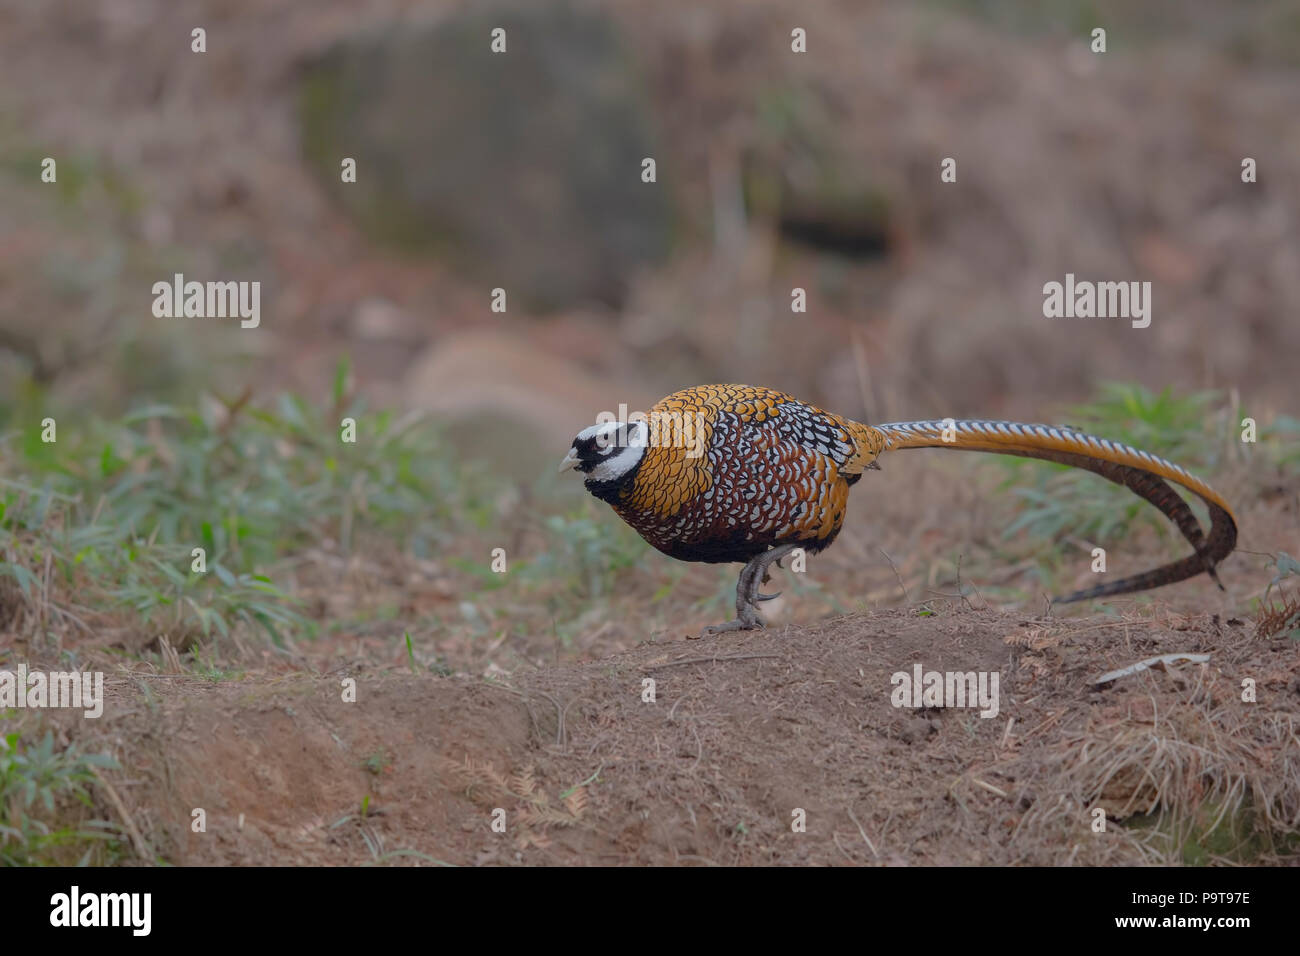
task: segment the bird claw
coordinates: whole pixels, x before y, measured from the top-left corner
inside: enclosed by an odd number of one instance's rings
[[[751,605],[738,607],[739,618],[731,620],[723,624],[706,626],[701,633],[702,637],[731,631],[763,629],[766,625]]]
[[[710,636],[721,633],[732,631],[743,630],[762,629],[765,625],[760,621],[748,622],[738,619],[734,619],[723,624],[706,626],[703,630],[701,636]]]
[[[700,637],[711,637],[718,633],[724,633],[728,631],[752,631],[759,626],[756,624],[747,624],[742,620],[729,620],[724,624],[711,624],[702,631]]]
[[[783,558],[794,549],[794,545],[784,545],[751,559],[741,573],[737,586],[737,602],[736,606],[738,618],[721,625],[712,625],[703,629],[701,637],[729,631],[761,629],[766,626],[757,610],[757,603],[774,600],[782,595],[780,591],[770,594],[760,593],[760,585],[768,583],[770,565],[774,563],[779,567]]]

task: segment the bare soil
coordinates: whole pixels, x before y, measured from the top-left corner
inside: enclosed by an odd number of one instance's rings
[[[126,825],[138,852],[177,864],[608,864],[1034,864],[1297,860],[1296,843],[1283,833],[1300,815],[1300,669],[1291,640],[1251,638],[1248,625],[1207,615],[1056,621],[953,604],[903,608],[716,638],[647,642],[622,654],[517,673],[507,682],[375,668],[356,661],[328,672],[272,671],[215,681],[122,671],[108,680],[105,717],[98,721],[67,720],[84,742],[115,751],[126,770],[105,775],[117,796],[96,809]],[[999,673],[1000,712],[987,720],[971,709],[895,708],[890,676],[917,663],[927,670]],[[1209,653],[1210,663],[1141,672],[1098,689],[1095,677],[1155,654]],[[1181,825],[1202,830],[1221,815],[1217,836],[1170,842],[1163,835]],[[356,678],[357,702],[344,703],[341,681]],[[1258,703],[1241,702],[1245,678],[1255,681]],[[195,808],[206,811],[206,833],[191,828]],[[1093,832],[1095,807],[1109,819],[1104,833]],[[505,833],[491,829],[495,809],[504,810]],[[642,700],[647,677],[655,681],[655,702]],[[792,828],[799,809],[806,811],[806,833]],[[1166,811],[1166,823],[1151,827],[1152,811]]]

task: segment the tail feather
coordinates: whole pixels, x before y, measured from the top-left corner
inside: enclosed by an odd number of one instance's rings
[[[991,421],[949,419],[895,423],[873,426],[883,438],[881,452],[923,447],[990,452],[1053,461],[1088,470],[1128,488],[1154,505],[1173,522],[1195,550],[1195,554],[1147,572],[1054,599],[1060,604],[1148,589],[1175,583],[1205,572],[1223,589],[1214,568],[1235,548],[1237,531],[1235,519],[1228,504],[1208,485],[1178,465],[1138,449],[1066,427]],[[1208,506],[1211,522],[1208,537],[1185,501],[1170,485],[1170,481],[1196,494]]]

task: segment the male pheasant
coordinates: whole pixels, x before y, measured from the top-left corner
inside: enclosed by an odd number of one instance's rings
[[[1044,459],[1090,470],[1137,493],[1172,520],[1196,553],[1156,569],[1058,598],[1063,603],[1148,589],[1178,582],[1205,571],[1218,583],[1215,567],[1236,547],[1236,524],[1228,504],[1207,485],[1179,466],[1148,453],[1068,427],[974,420],[929,420],[872,426],[845,419],[769,388],[727,384],[690,387],[663,398],[646,416],[600,423],[579,431],[559,469],[584,472],[586,489],[609,505],[651,545],[675,559],[715,563],[746,562],[737,585],[737,620],[706,629],[706,633],[763,627],[756,602],[777,596],[758,593],[769,567],[799,547],[812,554],[829,547],[842,527],[849,490],[884,452],[923,446],[980,451]],[[1210,526],[1208,537],[1184,500],[1167,484],[1171,481],[1198,495],[1209,508]]]

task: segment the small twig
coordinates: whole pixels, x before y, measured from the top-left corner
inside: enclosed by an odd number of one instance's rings
[[[197,681],[202,679],[192,674],[185,673],[179,674],[145,673],[143,672],[129,672],[129,676],[133,679],[189,679]]]
[[[540,741],[543,735],[535,712],[531,705],[531,701],[525,696],[521,695],[526,711],[530,719],[530,723],[537,738]]]
[[[969,608],[974,609],[964,594],[961,583],[961,563],[964,555],[959,552],[956,564],[956,580],[957,594],[965,606]]]
[[[113,786],[97,769],[92,767],[91,772],[104,789],[110,801],[114,806],[121,817],[137,854],[141,861],[147,865],[152,865],[154,861],[154,856],[143,836],[138,829],[124,803]]]
[[[39,621],[42,633],[45,633],[48,629],[53,552],[46,553],[46,558],[41,591],[41,602],[39,616]]]
[[[668,720],[671,721],[675,718],[675,712],[677,708],[690,694],[688,693],[678,698],[672,707],[668,716]]]
[[[994,794],[1004,798],[1008,797],[1007,793],[993,785],[986,782],[978,778],[971,777],[972,782],[986,790]]]
[[[861,836],[873,855],[878,859],[879,854],[875,847],[867,836],[865,830],[854,814],[851,808],[848,808],[847,811],[850,818],[857,827]]]
[[[964,603],[973,610],[977,610],[965,595],[961,585],[960,571],[961,569],[961,562],[963,555],[959,553],[957,564],[957,583],[958,591],[961,596]],[[981,598],[986,610],[989,604],[983,597],[977,585],[972,582],[972,590]]]
[[[833,841],[837,847],[851,863],[857,865],[858,861],[854,859],[840,842],[836,831],[832,833]]]
[[[1024,735],[1024,739],[1027,739],[1035,734],[1057,722],[1063,717],[1066,712],[1064,709],[1049,716]]]
[[[533,689],[527,692],[521,691],[503,684],[487,681],[485,685],[503,690],[523,699],[531,717],[533,713],[528,705],[528,694],[533,693],[549,701],[555,709],[557,714],[557,730],[556,745],[562,748],[566,746],[567,741],[566,722],[566,714],[569,707],[583,698],[579,697],[573,698],[563,705],[552,695],[547,692]],[[535,718],[534,725],[540,732]]]
[[[1211,655],[1180,652],[1150,657],[1124,668],[1108,672],[1090,682],[1095,685],[1108,683],[1123,677],[1132,675],[1146,670],[1155,668],[1172,671],[1175,664],[1183,663],[1202,664],[1209,662]]]
[[[895,563],[890,555],[881,548],[877,548],[886,558],[894,572],[904,596],[904,602],[906,603],[910,600],[908,594],[907,589],[899,572]]]
[[[737,660],[758,659],[779,659],[782,655],[768,654],[747,654],[745,655],[733,655],[717,657],[700,657],[688,658],[670,662],[648,666],[643,670],[655,670],[675,666],[696,663],[716,662]]]
[[[93,629],[87,624],[82,619],[65,608],[60,607],[56,604],[50,604],[50,610],[65,617],[79,626],[88,633],[94,633]]]
[[[559,726],[557,729],[557,745],[563,750],[567,751],[568,747],[568,741],[566,719],[568,709],[575,703],[582,699],[581,697],[574,697],[565,703],[563,707],[560,711],[559,722]]]

